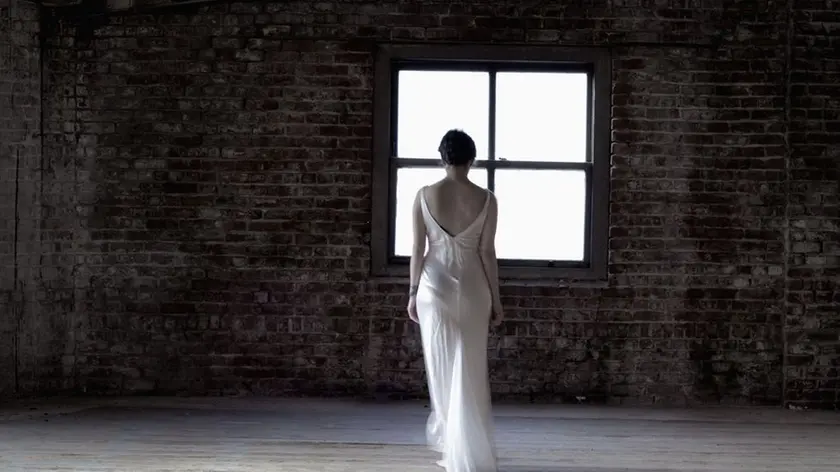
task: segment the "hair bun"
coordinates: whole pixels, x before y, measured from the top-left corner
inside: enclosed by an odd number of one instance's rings
[[[440,150],[442,159],[445,164],[455,166],[463,166],[468,164],[474,160],[476,156],[476,147],[472,138],[466,133],[459,129],[451,129],[443,137],[440,144]]]

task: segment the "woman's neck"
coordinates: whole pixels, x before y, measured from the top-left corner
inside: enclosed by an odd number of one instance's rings
[[[467,167],[453,166],[448,166],[446,169],[446,178],[450,180],[459,181],[468,181],[468,173],[469,169]]]

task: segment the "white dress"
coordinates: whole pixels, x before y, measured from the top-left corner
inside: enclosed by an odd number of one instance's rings
[[[492,307],[491,290],[480,257],[479,246],[490,199],[489,191],[483,208],[476,219],[463,231],[455,235],[450,234],[441,227],[430,213],[425,196],[425,187],[421,192],[421,209],[426,226],[429,246],[424,262],[416,298],[432,412],[429,416],[426,433],[429,446],[443,455],[442,460],[437,463],[450,472],[497,472],[497,464],[488,375],[487,354],[487,340]]]

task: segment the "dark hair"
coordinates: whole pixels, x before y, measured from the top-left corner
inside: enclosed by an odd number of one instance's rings
[[[446,165],[457,166],[464,166],[468,164],[476,158],[476,147],[474,141],[468,134],[461,130],[457,129],[451,129],[442,138],[439,148],[442,160]]]

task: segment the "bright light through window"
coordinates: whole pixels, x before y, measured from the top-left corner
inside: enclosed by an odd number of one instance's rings
[[[497,256],[501,259],[551,260],[582,260],[584,255],[586,181],[584,171],[560,170],[536,170],[500,169],[496,172],[496,195],[498,200],[499,214],[496,242]]]
[[[438,147],[445,132],[454,128],[462,129],[475,140],[478,159],[486,159],[488,154],[489,100],[489,74],[484,72],[438,71],[400,71],[398,79],[397,138],[397,156],[403,158],[439,158]]]
[[[499,223],[496,240],[497,254],[500,259],[582,261],[584,257],[586,218],[586,172],[581,169],[473,168],[469,177],[478,185],[486,187],[490,181],[499,202]],[[586,73],[498,72],[496,76],[495,157],[502,158],[515,167],[517,161],[537,161],[545,163],[585,163],[587,159],[588,91],[589,79]],[[397,158],[437,159],[440,139],[447,130],[456,128],[465,130],[475,140],[479,160],[489,157],[489,134],[490,74],[486,72],[420,71],[399,71],[397,121]],[[412,244],[411,209],[416,190],[443,177],[443,168],[402,167],[398,169],[394,251],[396,256],[409,256]]]
[[[587,158],[587,104],[588,76],[583,73],[507,73],[499,72],[496,81],[496,157],[511,160],[547,161],[556,162],[585,162]]]

